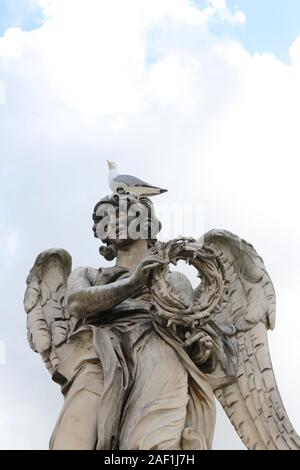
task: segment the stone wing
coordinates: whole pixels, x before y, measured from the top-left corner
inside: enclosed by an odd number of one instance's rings
[[[204,242],[213,248],[219,255],[224,266],[228,283],[228,302],[222,312],[214,316],[213,320],[220,327],[233,348],[236,365],[235,379],[228,385],[218,388],[214,392],[240,437],[248,449],[282,450],[287,449],[300,449],[300,439],[289,420],[280,396],[273,370],[268,347],[267,330],[275,327],[275,292],[270,278],[262,260],[250,244],[230,232],[218,230],[213,230],[204,235]]]
[[[64,297],[67,281],[71,271],[72,263],[72,259],[70,255],[67,251],[60,249],[50,249],[39,254],[26,280],[27,286],[24,298],[24,305],[27,316],[27,334],[29,343],[34,352],[38,352],[42,357],[50,373],[53,374],[58,364],[58,357],[55,349],[65,342],[72,327],[73,320],[68,314],[64,308]]]

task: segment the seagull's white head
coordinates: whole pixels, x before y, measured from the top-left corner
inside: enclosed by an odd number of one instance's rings
[[[108,166],[110,170],[117,169],[117,166],[115,162],[110,160],[107,160]]]

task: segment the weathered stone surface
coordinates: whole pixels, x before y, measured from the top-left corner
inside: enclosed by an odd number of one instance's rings
[[[210,231],[199,241],[181,238],[164,243],[157,242],[156,237],[160,227],[149,199],[123,193],[105,198],[97,204],[94,213],[94,232],[104,243],[100,252],[108,259],[116,258],[116,264],[109,268],[78,268],[71,272],[71,256],[63,249],[50,249],[39,255],[28,277],[24,303],[27,314],[28,337],[30,346],[41,355],[54,381],[60,384],[65,401],[50,442],[51,449],[208,449],[212,446],[215,418],[215,396],[219,400],[240,437],[249,449],[299,449],[300,441],[289,420],[281,400],[273,373],[267,342],[267,330],[275,325],[275,292],[263,262],[252,246],[227,231]],[[185,259],[198,271],[201,282],[195,291],[184,274],[170,272],[169,265]],[[140,234],[151,233],[148,237],[128,237],[129,226],[134,220],[131,210],[136,203],[139,214],[147,214],[140,222]],[[107,236],[104,240],[102,225],[109,207],[119,206],[116,218],[109,214],[106,222]]]

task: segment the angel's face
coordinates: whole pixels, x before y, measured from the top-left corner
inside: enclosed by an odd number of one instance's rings
[[[126,246],[139,239],[148,239],[148,211],[145,206],[137,201],[136,203],[132,204],[128,207],[127,201],[125,201],[117,206],[108,203],[101,204],[97,210],[97,221],[93,228],[96,237],[101,239],[104,242],[108,240],[118,247]]]

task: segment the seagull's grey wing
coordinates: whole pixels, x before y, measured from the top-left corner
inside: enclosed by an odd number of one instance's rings
[[[115,182],[124,183],[129,186],[134,186],[151,187],[155,187],[134,176],[128,175],[118,175],[112,180]]]

